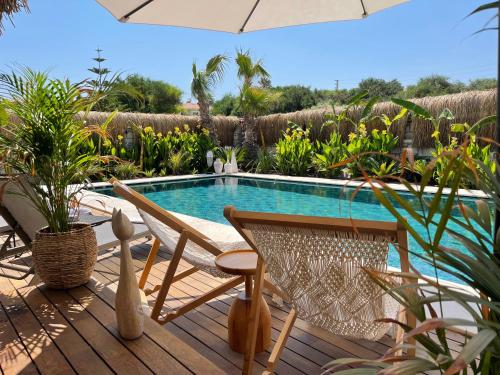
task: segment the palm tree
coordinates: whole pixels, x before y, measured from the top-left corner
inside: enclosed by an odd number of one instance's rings
[[[2,0],[0,3],[0,35],[2,35],[4,29],[3,24],[3,16],[6,15],[12,22],[12,17],[14,13],[21,11],[23,9],[29,12],[28,0]]]
[[[191,92],[193,97],[197,99],[200,111],[200,119],[201,125],[209,130],[210,135],[216,144],[218,144],[218,139],[210,117],[209,108],[213,100],[212,91],[216,84],[221,81],[226,67],[227,59],[225,55],[218,54],[211,58],[206,65],[205,70],[199,70],[195,62],[192,67],[193,78],[191,84]]]
[[[251,159],[256,156],[258,148],[257,144],[256,123],[255,118],[259,115],[263,114],[268,110],[271,97],[269,91],[263,88],[254,86],[254,80],[258,78],[261,79],[269,79],[270,75],[265,69],[261,60],[253,62],[249,51],[245,51],[239,50],[235,60],[238,68],[237,75],[243,82],[240,88],[239,107],[243,114],[243,119],[244,135],[243,129],[239,128],[235,131],[235,145],[242,144],[246,151],[247,158]]]
[[[244,84],[251,86],[253,85],[253,80],[256,78],[269,78],[270,74],[267,72],[263,66],[262,60],[260,59],[254,63],[251,58],[249,50],[245,51],[239,50],[235,59],[238,69],[238,73],[237,71],[238,78],[242,79]]]

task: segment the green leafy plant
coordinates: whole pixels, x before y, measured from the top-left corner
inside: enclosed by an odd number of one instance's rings
[[[68,214],[68,206],[78,199],[78,194],[85,185],[90,173],[94,173],[99,164],[99,156],[80,152],[88,143],[91,132],[77,116],[79,112],[89,112],[97,99],[86,95],[87,90],[83,83],[72,84],[67,80],[50,79],[47,74],[33,71],[27,68],[0,75],[0,91],[10,99],[4,102],[4,106],[18,118],[19,122],[13,122],[0,133],[0,151],[4,156],[2,162],[4,168],[18,174],[19,178],[12,176],[24,193],[47,220],[50,232],[55,233],[68,232],[72,220]]]
[[[500,250],[500,232],[494,234],[492,212],[486,201],[478,200],[475,205],[465,204],[457,194],[463,179],[471,180],[490,196],[495,210],[500,210],[500,183],[489,166],[470,157],[465,147],[460,147],[443,154],[447,161],[435,194],[429,196],[424,190],[434,171],[428,167],[423,173],[421,182],[417,185],[401,180],[411,196],[411,202],[387,184],[380,180],[367,180],[379,202],[394,215],[423,250],[423,254],[412,252],[413,256],[433,267],[435,274],[431,277],[416,273],[406,274],[398,272],[387,275],[367,270],[373,279],[392,297],[415,315],[419,323],[414,330],[403,322],[395,321],[406,333],[406,337],[415,339],[419,346],[416,358],[394,355],[400,349],[408,349],[413,347],[398,343],[381,358],[376,360],[344,359],[331,362],[327,367],[331,371],[336,371],[340,365],[362,365],[364,369],[341,370],[338,374],[395,374],[418,373],[435,370],[442,374],[500,374],[500,304],[500,262],[496,255]],[[470,318],[458,319],[447,317],[443,312],[443,304],[449,302],[458,304],[469,313]],[[463,336],[461,347],[452,349],[446,339],[447,332],[457,326],[469,327],[469,332],[454,334]],[[469,290],[440,282],[438,270],[454,277],[467,286]],[[454,237],[464,249],[442,246],[441,241],[445,232]],[[403,288],[393,281],[395,277],[404,277],[411,281],[410,285]],[[419,231],[407,220],[408,216],[417,221],[426,230]],[[452,209],[458,210],[462,217],[451,216]],[[445,186],[450,186],[449,192],[444,194]],[[457,230],[450,227],[449,223],[455,223]]]
[[[114,166],[114,175],[119,179],[132,179],[140,175],[141,171],[139,167],[135,163],[127,161],[121,161]]]
[[[338,176],[340,171],[337,166],[336,171],[328,172],[327,168],[331,169],[343,160],[348,160],[347,167],[350,177],[358,177],[363,175],[363,171],[369,173],[378,168],[373,166],[374,163],[379,166],[385,163],[386,166],[391,164],[392,160],[389,156],[397,146],[399,140],[397,136],[390,132],[391,126],[406,115],[408,110],[404,107],[395,117],[390,118],[386,115],[373,115],[373,108],[379,101],[379,97],[375,96],[369,97],[368,91],[361,91],[350,99],[347,104],[337,111],[335,105],[332,104],[333,113],[328,115],[328,119],[322,127],[333,127],[333,133],[337,134],[341,127],[348,126],[354,130],[349,134],[347,142],[340,148],[341,141],[339,135],[335,136],[335,146],[331,148],[327,146],[320,145],[319,159],[316,163],[319,167],[320,174],[333,177]],[[367,131],[367,123],[378,120],[386,127],[382,130],[374,129],[370,132]],[[349,114],[354,108],[362,108],[361,115],[357,122]],[[336,161],[328,165],[330,161]]]
[[[155,166],[155,161],[157,157],[156,135],[152,127],[149,126],[142,129],[140,136],[141,142],[141,158],[142,166],[143,170],[152,170]]]
[[[158,133],[156,137],[157,157],[157,162],[156,164],[160,167],[164,167],[168,159],[174,148],[174,143],[171,131],[165,135]]]
[[[369,174],[381,178],[395,175],[400,173],[397,162],[394,160],[390,162],[386,161],[382,162],[378,162],[376,159],[372,159],[369,168]]]
[[[148,178],[150,178],[155,177],[156,173],[157,172],[153,169],[151,170],[147,170],[143,172],[143,175]]]
[[[191,156],[186,153],[181,151],[171,153],[166,165],[172,173],[174,175],[186,174],[190,172],[190,162]]]
[[[464,163],[474,161],[480,161],[485,165],[489,167],[491,172],[495,171],[496,166],[490,153],[490,145],[479,145],[476,133],[484,126],[494,124],[496,120],[496,116],[489,116],[479,120],[477,123],[471,126],[466,123],[456,123],[451,125],[451,132],[457,134],[463,134],[466,141],[459,143],[457,137],[450,136],[447,144],[442,144],[440,133],[440,127],[443,120],[452,121],[456,119],[449,109],[444,110],[436,117],[423,108],[409,101],[398,99],[392,99],[393,102],[410,111],[412,115],[426,120],[432,123],[434,130],[431,136],[434,140],[436,149],[432,152],[434,159],[432,166],[433,173],[432,178],[440,184],[443,179],[447,180],[447,176],[443,175],[446,169],[449,161],[447,154],[458,149],[458,155],[466,155],[466,158],[459,156],[457,160],[462,160]],[[475,181],[468,179],[461,180],[461,187],[474,187]],[[463,149],[464,153],[459,151]]]
[[[295,126],[294,130],[288,128],[276,145],[276,170],[280,173],[285,175],[306,176],[312,167],[314,152],[314,148],[312,143],[309,138],[309,130],[304,131],[300,129],[294,124],[290,124],[290,126]]]
[[[245,157],[246,150],[242,148],[226,146],[227,147],[221,147],[217,149],[216,150],[215,154],[215,158],[220,158],[223,163],[231,162],[233,153],[235,153],[237,162],[241,162],[244,161]]]
[[[258,173],[266,174],[270,173],[274,171],[275,161],[275,154],[266,148],[264,147],[259,149],[255,163],[255,172]]]
[[[0,127],[6,126],[7,125],[9,121],[9,117],[7,112],[5,108],[4,107],[3,100],[0,100]]]
[[[314,156],[313,161],[316,171],[320,176],[332,178],[337,177],[341,175],[341,168],[334,168],[333,166],[342,162],[347,156],[347,151],[346,146],[338,132],[332,132],[328,141],[326,142],[317,142],[317,151]]]

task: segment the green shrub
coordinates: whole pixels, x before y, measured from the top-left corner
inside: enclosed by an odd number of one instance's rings
[[[166,164],[167,167],[173,175],[177,175],[186,174],[190,172],[191,164],[190,164],[192,156],[182,151],[178,151],[170,154],[169,158]]]
[[[155,177],[156,173],[156,172],[153,168],[152,170],[148,170],[143,172],[144,177],[150,178]]]
[[[303,176],[308,174],[312,167],[312,163],[314,154],[314,148],[309,136],[309,130],[304,131],[296,127],[296,124],[290,124],[296,128],[288,128],[282,138],[278,142],[276,145],[276,170],[280,173],[286,175],[299,176]]]
[[[429,121],[433,124],[434,130],[431,136],[434,140],[435,144],[435,149],[432,154],[434,158],[433,163],[427,167],[432,170],[432,177],[438,184],[449,185],[444,179],[450,180],[455,171],[445,174],[449,164],[450,155],[458,155],[456,162],[469,163],[474,162],[480,171],[479,164],[488,169],[491,173],[495,173],[496,165],[491,154],[490,145],[481,146],[475,135],[481,127],[490,125],[496,123],[496,116],[494,115],[482,119],[472,126],[466,123],[456,123],[451,126],[451,132],[457,135],[461,134],[464,135],[464,142],[459,143],[457,137],[451,136],[448,141],[448,145],[444,145],[440,139],[440,125],[443,120],[452,121],[456,119],[449,109],[445,109],[436,117],[423,108],[411,102],[400,99],[393,99],[393,102],[401,106],[411,112],[415,117]],[[473,188],[479,186],[475,180],[462,178],[460,182],[460,187],[467,188]],[[472,166],[468,165],[465,167],[469,168]]]
[[[347,156],[347,148],[345,144],[342,140],[340,134],[336,132],[331,132],[330,139],[326,142],[317,142],[317,151],[314,156],[313,163],[318,175],[325,177],[332,178],[340,176],[342,171],[341,167],[334,168],[333,166],[344,161]]]
[[[148,126],[142,129],[140,136],[141,140],[141,144],[142,166],[143,170],[150,170],[154,168],[158,153],[157,144],[157,138],[154,132],[153,128]]]
[[[274,153],[270,151],[266,147],[259,149],[255,163],[255,172],[258,173],[266,174],[270,173],[274,171],[275,163],[275,157]]]
[[[140,166],[138,166],[132,162],[126,161],[122,161],[117,163],[114,167],[114,175],[119,179],[132,179],[140,175],[141,171],[139,167]]]

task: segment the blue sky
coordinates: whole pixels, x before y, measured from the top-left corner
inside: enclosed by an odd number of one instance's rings
[[[118,22],[93,0],[31,0],[31,13],[16,15],[14,28],[7,21],[5,35],[0,38],[0,70],[7,70],[11,64],[22,64],[37,70],[48,70],[55,76],[79,80],[90,76],[86,69],[91,66],[96,47],[103,48],[109,69],[127,74],[136,72],[152,78],[164,80],[180,87],[188,99],[191,74],[191,65],[194,60],[203,65],[213,54],[222,53],[233,55],[237,48],[250,49],[255,57],[262,58],[266,67],[271,74],[273,85],[301,84],[315,88],[334,88],[337,78],[341,88],[355,87],[361,79],[372,76],[387,79],[398,78],[404,85],[413,83],[421,76],[432,74],[444,74],[455,80],[467,81],[479,77],[495,77],[497,60],[496,33],[488,32],[470,36],[488,20],[487,14],[463,20],[464,16],[487,0],[416,0],[371,16],[366,20],[302,26],[235,35],[217,32],[157,26],[124,24]],[[235,69],[232,65],[228,70],[224,81],[215,91],[216,99],[227,92],[237,92],[238,82],[235,76]]]

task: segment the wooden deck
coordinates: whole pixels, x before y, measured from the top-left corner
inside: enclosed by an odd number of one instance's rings
[[[29,374],[33,373],[54,374],[88,373],[93,375],[112,373],[126,374],[145,373],[179,374],[188,373],[202,374],[223,373],[236,374],[241,373],[243,355],[230,351],[227,341],[227,314],[232,301],[240,290],[235,289],[186,314],[163,326],[158,325],[149,319],[146,323],[145,335],[137,341],[126,341],[119,338],[115,325],[113,303],[119,267],[119,252],[115,249],[100,254],[93,279],[88,285],[63,292],[50,290],[32,280],[15,281],[0,278],[0,369],[3,374]],[[320,374],[322,366],[332,359],[347,357],[377,358],[386,352],[393,340],[388,336],[377,342],[351,340],[329,334],[298,319],[282,355],[276,372],[280,374]],[[165,311],[203,293],[221,281],[202,272],[198,272],[176,283],[166,301]],[[276,304],[268,297],[272,315],[272,336],[275,341],[286,316],[286,308]],[[132,249],[135,265],[138,272],[142,269],[150,247],[151,241],[135,241]],[[170,255],[161,248],[159,260],[152,269],[149,282],[159,283],[168,265]],[[269,352],[256,355],[256,371],[263,371]],[[459,346],[452,336],[450,346]],[[26,257],[15,262],[29,262],[30,258]],[[182,267],[189,267],[183,262]]]

